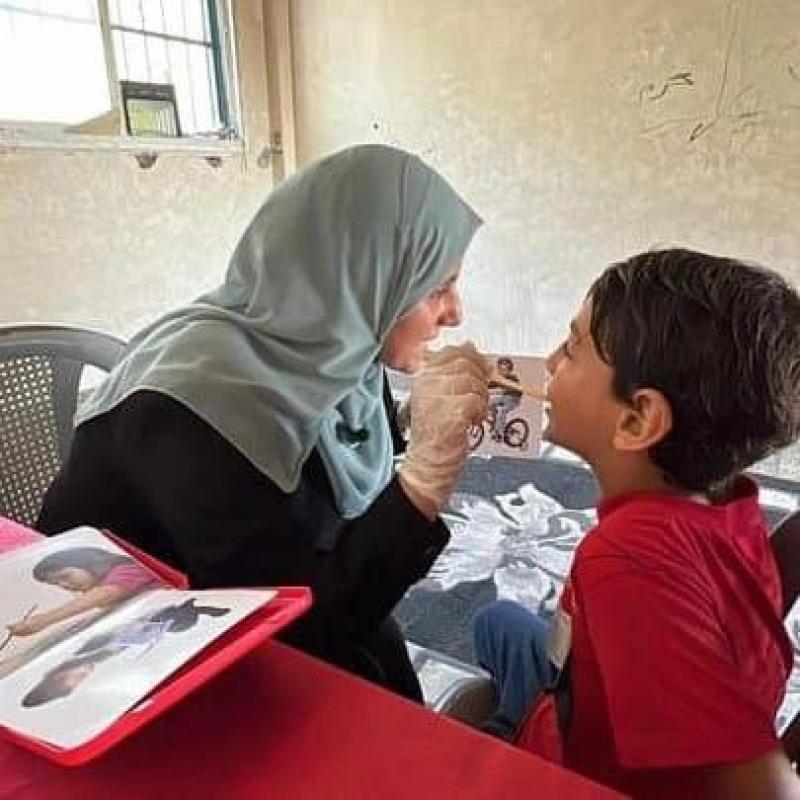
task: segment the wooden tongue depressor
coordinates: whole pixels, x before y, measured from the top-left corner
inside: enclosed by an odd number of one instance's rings
[[[538,387],[519,383],[508,379],[495,372],[490,376],[490,382],[508,389],[521,392],[521,393],[539,401],[546,401],[547,397],[544,390]]]

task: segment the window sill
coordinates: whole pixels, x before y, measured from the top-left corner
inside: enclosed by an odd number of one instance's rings
[[[244,144],[241,139],[229,140],[220,140],[197,138],[136,137],[117,135],[103,135],[57,131],[41,131],[0,126],[0,154],[35,151],[78,152],[116,152],[124,154],[151,153],[157,155],[180,155],[222,158],[240,156],[244,153]]]

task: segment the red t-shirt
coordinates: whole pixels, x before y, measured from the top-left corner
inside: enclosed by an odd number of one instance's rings
[[[623,791],[641,793],[643,776],[630,770],[664,769],[745,761],[779,748],[774,722],[792,664],[792,649],[782,623],[780,583],[753,481],[742,478],[733,499],[722,505],[705,505],[668,494],[636,493],[603,500],[598,509],[599,523],[579,545],[560,605],[571,629],[570,656],[571,717],[565,742],[559,741],[552,697],[544,696],[526,721],[518,744],[550,759],[560,759],[577,771]]]

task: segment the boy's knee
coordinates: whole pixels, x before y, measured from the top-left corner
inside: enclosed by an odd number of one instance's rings
[[[472,622],[473,638],[477,649],[480,642],[502,634],[515,627],[515,623],[521,613],[527,615],[527,611],[516,602],[508,600],[498,600],[483,607],[474,615]]]
[[[473,627],[478,627],[491,624],[493,620],[504,617],[511,613],[513,608],[519,605],[513,601],[507,600],[496,600],[484,606],[477,611],[473,618]]]

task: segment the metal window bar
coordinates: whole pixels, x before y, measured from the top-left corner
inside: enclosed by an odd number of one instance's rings
[[[227,94],[224,78],[224,69],[222,47],[220,33],[219,20],[216,3],[212,0],[206,0],[205,6],[207,15],[207,29],[210,33],[212,44],[212,53],[214,61],[214,74],[216,85],[216,94],[218,105],[219,118],[224,128],[231,128],[231,119]]]
[[[108,82],[112,107],[121,108],[121,100],[117,64],[114,55],[113,37],[111,32],[108,0],[98,0],[98,17],[103,43]]]
[[[33,9],[4,2],[0,2],[0,11],[6,11],[15,14],[34,17],[43,20],[55,20],[72,23],[81,23],[83,24],[95,22],[93,18],[62,13],[38,9]]]
[[[197,45],[204,46],[210,49],[214,46],[213,40],[199,39],[194,38],[187,35],[178,35],[168,34],[143,28],[136,28],[125,25],[110,23],[110,28],[118,31],[155,38],[191,45]]]
[[[193,130],[197,128],[197,107],[196,107],[192,65],[190,54],[189,47],[184,47],[184,58],[186,65],[186,70],[190,88],[189,96],[191,105],[192,123]],[[188,29],[186,11],[186,0],[181,0],[181,15],[183,24],[184,36],[188,39]]]

